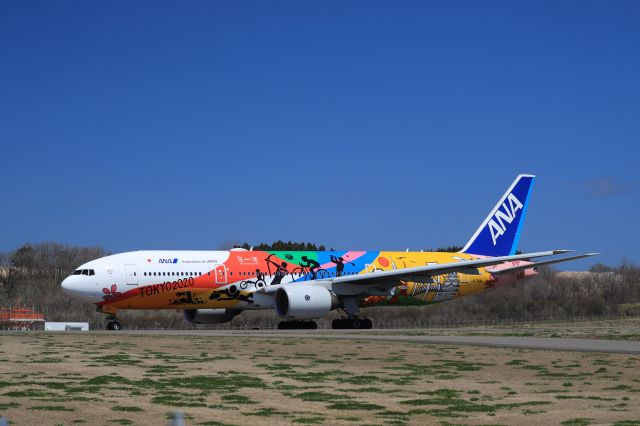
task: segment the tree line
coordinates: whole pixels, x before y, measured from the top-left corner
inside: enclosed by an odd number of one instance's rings
[[[428,323],[438,324],[465,321],[523,320],[533,318],[558,318],[607,315],[640,315],[640,267],[627,263],[618,266],[594,265],[589,272],[559,272],[547,267],[540,268],[540,274],[512,284],[498,287],[475,295],[422,307],[375,307],[363,309],[362,315],[377,321],[401,318],[407,326]],[[27,307],[43,313],[48,321],[89,321],[91,328],[105,328],[104,315],[95,312],[95,306],[64,294],[60,286],[61,281],[83,263],[110,254],[107,250],[101,247],[80,247],[51,242],[26,244],[13,251],[0,252],[0,307]],[[183,320],[181,311],[166,310],[162,311],[122,311],[118,318],[129,328],[194,328]],[[231,326],[241,326],[249,328],[273,326],[278,320],[272,311],[244,312],[231,322]],[[271,244],[254,245],[254,250],[322,250],[322,245],[277,241]],[[332,312],[328,319],[336,317],[338,313]],[[210,326],[225,328],[227,324]]]

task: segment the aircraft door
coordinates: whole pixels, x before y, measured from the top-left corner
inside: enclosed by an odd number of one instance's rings
[[[135,264],[125,264],[125,275],[126,285],[138,285],[138,283],[137,268]]]
[[[219,284],[223,284],[227,283],[227,274],[226,267],[223,265],[218,265],[215,269],[216,283]]]

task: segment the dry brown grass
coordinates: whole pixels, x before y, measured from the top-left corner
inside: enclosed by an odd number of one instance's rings
[[[285,338],[177,336],[145,336],[92,333],[73,334],[35,333],[0,333],[0,414],[9,417],[13,424],[42,425],[85,423],[93,424],[164,424],[169,411],[178,410],[187,413],[187,424],[311,424],[315,423],[348,424],[556,424],[573,419],[584,419],[581,424],[609,424],[625,420],[640,421],[640,357],[611,354],[543,351],[362,341],[308,340]]]

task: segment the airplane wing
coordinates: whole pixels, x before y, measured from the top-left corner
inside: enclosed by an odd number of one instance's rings
[[[400,284],[400,281],[420,281],[432,276],[440,275],[454,272],[471,273],[477,273],[478,268],[496,265],[507,261],[528,260],[535,258],[560,254],[570,252],[570,250],[554,250],[550,251],[505,256],[493,257],[470,260],[461,260],[457,262],[393,270],[383,271],[313,280],[305,283],[309,285],[314,284],[330,288],[336,295],[350,295],[380,293],[384,293]],[[269,294],[275,292],[284,284],[268,286],[258,291]],[[533,268],[537,264],[528,264],[527,268]]]

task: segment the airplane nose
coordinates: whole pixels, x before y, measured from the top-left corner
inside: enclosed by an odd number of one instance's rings
[[[77,294],[80,289],[79,283],[80,284],[75,276],[70,276],[68,277],[62,281],[61,286],[64,291],[69,294],[73,295],[77,295]]]
[[[87,285],[88,283],[82,281],[82,276],[77,276],[73,275],[68,277],[62,281],[61,286],[64,292],[72,296],[83,299],[87,300],[91,300],[93,295],[90,286]]]
[[[71,286],[71,285],[69,280],[70,276],[62,281],[61,286],[63,290],[68,291],[70,290]]]

